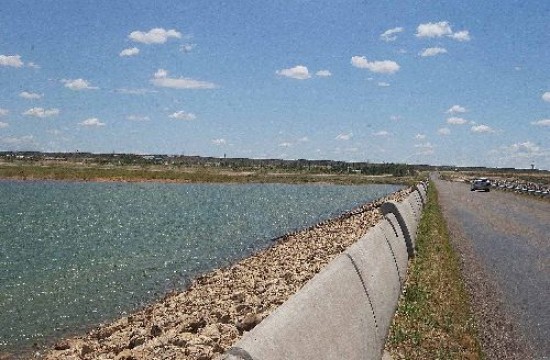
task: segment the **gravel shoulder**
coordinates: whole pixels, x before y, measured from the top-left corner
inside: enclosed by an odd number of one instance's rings
[[[550,292],[550,204],[509,193],[495,192],[486,193],[470,192],[468,184],[435,180],[441,204],[453,244],[460,255],[462,270],[471,300],[484,352],[488,359],[547,359],[550,355],[550,346],[547,340],[550,336],[550,304],[548,300]]]

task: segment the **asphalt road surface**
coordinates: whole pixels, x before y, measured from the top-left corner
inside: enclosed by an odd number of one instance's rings
[[[465,282],[472,299],[472,305],[484,350],[489,359],[550,359],[550,202],[501,191],[481,192],[471,192],[469,184],[436,180],[435,182],[443,212],[448,225],[452,240],[460,255]]]

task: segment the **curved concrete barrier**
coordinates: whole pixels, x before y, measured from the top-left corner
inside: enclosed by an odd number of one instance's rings
[[[251,331],[244,334],[243,338],[220,359],[228,360],[329,359],[382,359],[385,339],[389,331],[402,287],[405,282],[408,258],[414,256],[414,247],[418,222],[424,201],[421,194],[422,190],[412,192],[403,202],[386,201],[380,208],[385,218],[371,229],[359,240],[332,261],[300,290]]]
[[[385,220],[381,222],[381,228],[391,248],[397,266],[401,287],[404,284],[406,277],[408,262],[408,254],[405,239],[402,231],[394,214],[390,213],[385,216]]]
[[[380,359],[382,345],[377,330],[372,307],[363,282],[351,258],[345,253],[335,259],[297,293],[277,309],[250,332],[244,335],[238,343],[224,355],[223,359],[252,359],[256,360],[281,359]]]
[[[389,330],[397,304],[400,292],[401,286],[399,278],[397,265],[391,248],[381,228],[379,223],[367,232],[367,234],[344,252],[351,258],[357,269],[364,284],[373,309],[377,332],[379,342],[383,344]]]
[[[401,204],[394,201],[388,201],[381,205],[380,209],[385,216],[391,213],[394,215],[403,233],[407,250],[408,256],[410,258],[414,257],[416,225],[416,221],[411,207],[408,201],[403,201]]]

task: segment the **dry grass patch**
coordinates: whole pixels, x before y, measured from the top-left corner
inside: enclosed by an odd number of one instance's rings
[[[394,359],[482,359],[483,355],[478,340],[468,297],[460,273],[459,262],[451,246],[446,225],[442,216],[435,187],[431,185],[428,190],[429,198],[419,225],[417,240],[417,254],[410,264],[409,276],[391,328],[386,347]]]

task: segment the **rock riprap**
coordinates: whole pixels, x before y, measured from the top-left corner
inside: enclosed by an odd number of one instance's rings
[[[60,359],[113,359],[122,360],[145,359],[211,359],[227,350],[246,332],[251,330],[274,310],[296,292],[331,260],[364,235],[368,229],[383,218],[377,207],[386,200],[401,201],[410,190],[406,189],[356,209],[337,218],[326,221],[307,229],[283,236],[270,247],[238,262],[226,268],[218,269],[198,277],[184,292],[167,294],[162,300],[109,324],[101,325],[84,336],[61,340],[43,354],[35,354],[47,360]]]

